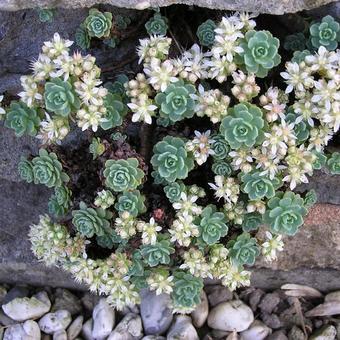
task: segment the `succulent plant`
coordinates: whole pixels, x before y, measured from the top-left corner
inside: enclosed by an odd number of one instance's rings
[[[7,112],[5,122],[5,127],[10,128],[14,130],[17,137],[22,137],[25,133],[31,136],[35,136],[39,127],[40,123],[40,119],[35,109],[28,107],[25,103],[21,102],[12,102]]]
[[[301,32],[300,32],[286,36],[284,43],[284,48],[289,51],[302,51],[305,49],[306,43],[306,39],[305,35]]]
[[[168,27],[168,22],[167,18],[163,16],[160,13],[156,13],[146,22],[145,27],[149,35],[166,35],[166,34]]]
[[[106,110],[106,115],[101,122],[100,125],[104,130],[107,130],[121,125],[123,121],[123,119],[127,113],[127,107],[122,101],[121,97],[117,94],[108,93],[104,99],[104,103]]]
[[[263,219],[261,214],[257,213],[248,213],[250,214],[245,214],[244,217],[242,225],[242,230],[245,232],[249,232],[255,230],[257,230],[262,223],[262,221]]]
[[[118,244],[122,245],[126,243],[127,243],[127,241],[122,239],[116,232],[114,229],[109,229],[104,231],[106,232],[102,235],[96,237],[96,241],[97,243],[100,247],[105,248],[112,249],[114,245]]]
[[[120,41],[118,37],[114,36],[115,37],[111,37],[104,40],[103,41],[104,44],[111,48],[116,48]]]
[[[109,37],[111,29],[112,25],[112,13],[108,12],[103,13],[98,10],[94,8],[90,9],[88,17],[85,19],[84,24],[90,37],[103,38]]]
[[[30,183],[34,181],[34,178],[33,167],[32,163],[23,157],[22,157],[18,164],[18,171],[21,178],[22,179],[28,183]]]
[[[85,50],[90,48],[90,45],[91,39],[87,31],[87,30],[83,24],[81,24],[77,29],[75,35],[75,39],[77,46],[78,46],[82,49]]]
[[[105,83],[105,88],[107,88],[112,94],[119,95],[122,99],[123,102],[126,103],[128,102],[128,98],[126,94],[125,86],[124,86],[129,80],[129,79],[125,74],[121,74],[117,76],[114,82],[109,82]]]
[[[115,15],[114,18],[114,26],[118,28],[118,30],[125,30],[131,23],[131,18],[129,16],[119,15]]]
[[[251,104],[245,103],[241,103],[228,110],[229,112],[228,116],[223,119],[220,126],[220,132],[233,149],[238,149],[242,147],[252,147],[261,140],[262,136],[262,129],[264,126],[264,121],[262,117],[262,111],[256,106]]]
[[[291,61],[299,64],[304,61],[305,61],[306,56],[308,56],[312,54],[310,51],[305,49],[306,50],[300,51],[296,51],[293,53],[293,57]]]
[[[333,152],[331,155],[331,157],[329,157],[326,164],[327,164],[327,168],[329,169],[330,173],[336,175],[340,175],[340,153],[338,152]]]
[[[228,232],[228,228],[226,218],[222,212],[218,212],[216,207],[214,205],[210,205],[205,207],[202,212],[200,216],[199,223],[195,223],[200,226],[199,227],[200,232],[200,236],[206,244],[211,245],[218,242],[222,237],[226,236]]]
[[[269,225],[272,232],[275,233],[291,235],[295,235],[299,228],[303,223],[303,218],[306,214],[307,210],[304,206],[304,202],[300,195],[296,194],[292,192],[277,192],[275,196],[268,201],[267,205],[268,207],[264,216],[264,222]]]
[[[93,137],[93,138],[90,145],[89,146],[89,151],[92,155],[94,161],[96,159],[100,156],[105,152],[105,146],[102,142],[101,144],[101,139],[98,137]]]
[[[53,21],[55,9],[51,9],[45,8],[46,9],[40,8],[39,7],[38,12],[39,20],[42,22],[46,22],[51,23]]]
[[[250,265],[254,265],[256,257],[260,254],[260,249],[255,238],[251,238],[250,233],[243,233],[238,236],[236,240],[233,240],[228,243],[229,253],[232,260],[234,262],[238,265],[243,265],[245,264]]]
[[[213,45],[215,37],[215,33],[216,25],[214,21],[210,19],[209,19],[204,22],[198,26],[196,33],[197,36],[201,45],[203,46],[210,47]]]
[[[61,185],[63,186],[55,187],[54,191],[54,195],[52,195],[48,203],[49,212],[54,215],[57,216],[62,216],[66,214],[69,209],[71,205],[71,197],[72,193],[70,189],[69,189],[65,186]]]
[[[211,168],[214,174],[222,176],[228,177],[231,175],[232,171],[231,164],[225,161],[221,160],[220,161],[216,161],[213,163]]]
[[[175,249],[171,246],[171,244],[169,240],[164,239],[159,241],[152,245],[143,245],[141,248],[141,253],[145,261],[150,267],[154,267],[161,264],[168,265],[170,262],[170,255],[174,253]]]
[[[139,190],[132,190],[134,191],[130,191],[124,192],[118,196],[118,200],[116,204],[115,205],[115,209],[120,212],[128,211],[133,217],[137,217],[138,215],[143,213],[146,212],[145,201],[145,196],[141,194]]]
[[[245,34],[245,38],[243,40],[240,44],[240,47],[244,50],[240,54],[240,61],[244,64],[246,69],[249,73],[253,73],[257,76],[261,78],[266,77],[270,69],[276,66],[281,62],[281,58],[278,52],[279,44],[280,44],[278,39],[272,36],[272,34],[268,31],[258,31],[250,30]]]
[[[63,182],[68,182],[69,178],[67,174],[62,171],[62,164],[58,160],[56,153],[49,153],[44,149],[40,149],[38,157],[33,158],[32,163],[33,167],[34,181],[35,184],[43,184],[50,188],[55,187],[61,186]]]
[[[164,92],[161,92],[156,95],[155,100],[156,103],[160,109],[160,116],[168,120],[173,123],[184,119],[193,117],[194,113],[195,105],[195,100],[192,98],[196,91],[195,87],[191,84],[185,84],[183,80],[179,80],[176,82],[171,84],[166,88]]]
[[[201,300],[200,295],[203,288],[203,280],[183,271],[176,271],[173,276],[174,276],[173,285],[173,291],[171,295],[173,306],[180,309],[184,307],[185,308],[192,309],[199,304]]]
[[[317,194],[315,190],[314,189],[310,189],[306,194],[304,198],[304,204],[305,208],[309,210],[311,207],[317,203]]]
[[[242,175],[241,178],[243,184],[241,187],[242,191],[248,194],[250,200],[259,200],[265,198],[272,198],[275,194],[275,190],[280,182],[277,178],[271,179],[267,176],[261,174],[261,171],[253,171]]]
[[[82,235],[89,238],[93,237],[94,235],[101,236],[105,234],[106,230],[110,230],[110,224],[109,220],[112,216],[111,213],[102,209],[95,209],[87,207],[84,202],[80,202],[79,206],[79,210],[73,210],[72,213],[73,218],[72,222],[77,231]]]
[[[327,50],[331,51],[336,49],[340,40],[340,24],[336,21],[335,21],[333,17],[329,15],[322,18],[321,22],[315,23],[310,26],[310,36],[311,34],[310,41],[312,46],[317,50],[320,46],[324,46]]]
[[[316,156],[314,161],[313,164],[313,169],[316,170],[320,170],[325,166],[327,162],[327,158],[324,154],[320,152],[315,151],[312,153]]]
[[[214,153],[213,155],[214,159],[221,160],[225,160],[228,156],[230,149],[230,147],[223,135],[219,134],[212,136],[212,140],[215,142],[213,142],[211,147]]]
[[[109,160],[105,162],[104,177],[106,178],[105,185],[115,191],[120,192],[128,190],[133,190],[137,188],[141,184],[144,177],[144,172],[138,167],[139,163],[138,159],[134,158],[129,158],[126,160]]]
[[[289,108],[288,112],[285,117],[285,119],[289,124],[294,123],[294,133],[296,137],[297,142],[301,144],[303,142],[307,140],[309,136],[310,126],[311,125],[307,124],[303,119],[299,123],[295,123],[295,121],[296,122],[297,115],[294,113],[293,108]]]
[[[115,201],[115,198],[110,190],[103,190],[99,192],[98,192],[95,200],[94,203],[97,207],[104,209],[104,210],[107,209],[113,205]]]
[[[170,183],[163,188],[165,189],[163,189],[167,197],[171,203],[177,202],[179,201],[181,197],[181,193],[186,191],[186,188],[183,182],[179,181],[180,182],[176,182]]]
[[[76,110],[80,108],[80,101],[74,91],[70,82],[57,78],[45,83],[45,90],[44,95],[45,105],[47,110],[55,113],[64,117],[68,116],[71,112]]]

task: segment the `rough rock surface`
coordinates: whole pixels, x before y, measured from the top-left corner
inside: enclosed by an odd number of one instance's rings
[[[94,0],[15,0],[0,0],[0,9],[9,10],[13,11],[27,8],[46,7],[74,7],[90,7],[96,4],[109,4],[120,7],[140,9],[163,7],[175,4],[180,4],[193,5],[215,9],[244,11],[265,13],[278,14],[288,13],[300,11],[306,9],[310,9],[318,7],[334,1],[336,0],[287,0],[281,1],[271,0],[269,1],[257,0],[176,0]]]

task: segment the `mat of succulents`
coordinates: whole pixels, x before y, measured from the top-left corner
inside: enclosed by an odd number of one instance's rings
[[[173,27],[176,23],[168,19],[160,11],[150,14],[145,26],[145,35],[136,45],[136,56],[139,60],[139,73],[118,75],[113,82],[106,82],[94,56],[78,51],[102,43],[114,48],[124,36],[121,32],[131,24],[131,18],[120,17],[92,8],[74,37],[78,46],[56,33],[42,47],[42,51],[32,65],[32,74],[21,77],[22,90],[17,99],[5,98],[0,112],[6,127],[13,129],[16,136],[30,135],[40,139],[42,144],[39,154],[23,158],[18,165],[21,178],[29,183],[46,186],[55,190],[48,203],[49,215],[44,215],[30,228],[29,236],[34,254],[47,265],[59,266],[73,275],[76,281],[86,284],[92,292],[107,296],[107,302],[119,310],[139,302],[141,289],[147,287],[158,294],[166,293],[171,296],[173,312],[190,313],[199,304],[204,278],[217,279],[231,290],[251,284],[249,268],[260,255],[267,261],[275,260],[278,252],[284,251],[284,237],[295,235],[303,225],[307,212],[317,200],[315,191],[295,193],[297,185],[307,182],[313,171],[321,169],[335,175],[340,175],[340,153],[329,151],[340,125],[340,52],[337,48],[340,40],[340,25],[333,17],[327,16],[318,21],[304,20],[304,30],[279,39],[267,29],[257,29],[257,17],[244,13],[216,13],[192,29],[191,34],[174,34]],[[79,145],[65,147],[63,141],[75,133],[81,136]],[[40,12],[41,21],[53,20],[53,12]]]

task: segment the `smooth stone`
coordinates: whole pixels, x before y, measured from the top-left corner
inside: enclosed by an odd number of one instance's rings
[[[214,285],[206,287],[206,291],[209,302],[211,307],[213,307],[223,302],[225,302],[229,301],[233,299],[233,293],[226,287],[219,285]]]
[[[94,319],[90,318],[83,324],[82,331],[82,335],[85,340],[94,340],[94,337],[93,339],[92,334],[93,320]]]
[[[310,337],[309,340],[335,340],[337,334],[336,329],[333,325],[326,325],[321,328],[313,333]]]
[[[260,303],[258,306],[259,307],[261,311],[266,313],[271,314],[280,302],[281,301],[280,297],[278,293],[274,292],[274,293],[265,294]]]
[[[40,301],[48,306],[49,306],[49,311],[51,307],[51,302],[48,295],[46,291],[40,291],[42,292],[38,292],[38,293],[33,295],[32,297],[34,297]]]
[[[41,330],[46,333],[48,334],[52,334],[59,331],[64,330],[66,329],[71,322],[71,315],[69,311],[65,310],[60,310],[58,311],[49,313],[42,317],[39,321],[39,325]]]
[[[203,326],[207,319],[209,312],[209,306],[207,297],[206,293],[202,290],[201,295],[201,301],[200,303],[191,314],[192,322],[195,327],[199,328]]]
[[[339,301],[340,303],[340,291],[335,291],[330,293],[325,296],[324,302]]]
[[[251,294],[250,292],[249,299],[249,304],[254,313],[258,307],[259,304],[262,298],[265,293],[260,289],[255,289]]]
[[[0,304],[2,304],[4,299],[7,294],[7,290],[4,286],[0,286]]]
[[[5,304],[15,299],[16,298],[22,298],[27,297],[29,293],[29,289],[25,286],[16,286],[11,289],[10,289],[4,298],[5,299],[1,302],[4,304]]]
[[[61,309],[66,310],[70,312],[72,316],[78,314],[82,313],[82,308],[80,300],[73,294],[69,291],[66,289],[58,288],[56,291],[54,305],[53,303],[52,311],[61,310]]]
[[[0,324],[4,326],[9,326],[17,323],[18,322],[10,318],[1,310],[0,311]]]
[[[16,324],[8,327],[5,331],[3,340],[40,340],[41,338],[41,333],[38,325],[36,321],[28,320],[23,323],[20,324]]]
[[[295,326],[293,326],[289,332],[288,335],[288,339],[291,340],[305,340],[305,336],[303,332],[299,327]]]
[[[166,338],[162,336],[154,335],[148,335],[144,337],[140,340],[166,340]]]
[[[53,340],[68,340],[68,338],[67,334],[65,330],[60,330],[62,331],[55,332],[53,335]]]
[[[234,300],[229,302],[224,302],[218,305],[211,310],[208,317],[208,326],[212,328],[227,331],[234,331],[241,332],[247,329],[251,324],[254,320],[254,315],[251,309],[245,304],[240,300]]]
[[[164,294],[156,295],[155,292],[144,289],[141,292],[141,297],[140,312],[143,323],[145,335],[160,335],[165,333],[168,329],[173,319],[173,315],[171,309],[170,310],[171,299],[168,294]]]
[[[52,340],[52,336],[48,334],[44,334],[46,333],[42,334],[42,336],[41,340]]]
[[[273,333],[266,338],[266,340],[288,340],[288,338],[284,332],[280,330],[281,331],[277,331]]]
[[[72,340],[76,338],[80,333],[82,329],[84,317],[81,315],[74,319],[73,321],[68,328],[67,331],[68,340]]]
[[[141,339],[143,336],[143,332],[142,321],[140,316],[132,313],[128,313],[124,317],[119,323],[110,335],[107,340],[134,340]]]
[[[240,333],[241,337],[241,340],[262,340],[272,333],[272,330],[259,320],[255,320],[250,326],[248,329]]]
[[[113,309],[106,301],[103,297],[95,307],[93,311],[93,316],[92,314],[93,319],[92,336],[97,339],[104,339],[110,334],[113,329],[115,322],[115,313]]]
[[[167,340],[177,340],[181,339],[190,340],[199,340],[199,338],[197,332],[195,328],[192,324],[191,319],[189,316],[183,315],[177,315],[167,334]]]
[[[97,305],[100,299],[100,297],[89,292],[87,292],[82,296],[81,301],[81,302],[85,310],[91,313],[92,313],[93,309],[94,309],[95,305]]]
[[[43,302],[35,297],[28,298],[27,296],[23,298],[16,298],[8,303],[2,306],[4,313],[12,319],[18,321],[25,321],[29,319],[34,319],[39,318],[45,314],[50,310],[50,305],[48,305]]]

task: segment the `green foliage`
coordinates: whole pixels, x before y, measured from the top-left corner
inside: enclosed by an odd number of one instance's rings
[[[308,50],[304,50],[302,51],[295,51],[293,54],[292,62],[295,62],[299,64],[304,61],[306,56],[311,55],[311,52]]]
[[[90,48],[90,45],[91,39],[84,25],[82,25],[84,24],[80,25],[76,31],[75,35],[75,39],[77,46],[79,46],[81,49],[85,50]]]
[[[211,245],[219,241],[222,237],[226,236],[228,232],[228,228],[226,219],[225,215],[221,212],[217,212],[216,206],[212,205],[208,205],[210,206],[205,207],[202,212],[200,216],[199,226],[200,232],[200,236],[206,244]]]
[[[125,88],[124,84],[125,84],[129,81],[128,77],[124,74],[121,74],[117,76],[115,81],[113,82],[109,82],[105,83],[105,87],[112,93],[120,96],[121,97],[123,102],[126,103],[128,102],[128,97],[127,97]]]
[[[106,39],[103,41],[105,45],[109,46],[111,48],[116,48],[120,41],[118,37],[115,36],[107,39]]]
[[[67,213],[71,206],[71,199],[72,193],[70,189],[69,189],[65,186],[59,186],[54,189],[54,195],[52,195],[48,203],[49,212],[57,217],[65,215]]]
[[[115,205],[115,209],[121,213],[121,212],[128,211],[133,217],[137,217],[138,215],[143,213],[146,212],[145,201],[145,196],[141,194],[139,190],[135,190],[131,191],[125,192],[118,196],[118,200],[116,204]]]
[[[28,183],[29,183],[33,182],[34,178],[33,167],[32,163],[23,157],[22,157],[19,163],[18,164],[18,171],[21,178],[22,179]]]
[[[94,9],[90,9],[88,17],[85,19],[84,24],[90,37],[103,38],[108,37],[110,34],[111,29],[112,25],[112,13],[108,12],[103,12],[105,13],[100,12],[98,9],[92,8]]]
[[[125,30],[131,23],[131,21],[130,17],[121,15],[115,15],[114,18],[114,26],[117,27],[118,30]]]
[[[267,206],[267,210],[264,216],[264,222],[270,226],[271,231],[275,233],[291,235],[295,235],[299,228],[303,223],[303,218],[306,214],[307,210],[304,206],[304,201],[299,195],[292,192],[277,192],[275,196],[268,201]]]
[[[178,80],[178,81],[169,85],[164,92],[158,93],[155,98],[155,102],[160,109],[160,116],[168,120],[173,123],[184,119],[193,117],[195,105],[195,100],[191,97],[196,91],[195,87],[191,84],[185,84],[183,80]]]
[[[228,243],[229,253],[233,261],[238,265],[253,265],[257,256],[259,255],[260,251],[259,247],[255,238],[251,238],[250,233],[243,233],[238,236],[236,240],[233,240]]]
[[[308,139],[310,132],[310,125],[308,124],[303,120],[296,124],[295,122],[297,117],[295,113],[294,112],[292,107],[290,107],[286,116],[285,119],[289,124],[294,123],[295,123],[294,129],[294,133],[296,137],[297,142],[300,144]]]
[[[56,153],[48,153],[45,149],[40,149],[38,157],[33,158],[32,162],[33,166],[34,184],[43,184],[50,188],[55,187],[61,186],[63,182],[68,182],[69,178],[67,174],[62,171],[62,164],[58,160]]]
[[[242,187],[242,191],[248,194],[250,200],[259,200],[265,198],[272,198],[275,194],[275,187],[279,184],[279,180],[275,178],[271,179],[267,176],[261,175],[261,171],[253,171],[242,175],[241,178],[243,184]]]
[[[317,203],[317,194],[315,190],[313,189],[311,189],[311,190],[307,192],[304,198],[304,205],[306,209],[310,209],[311,207]]]
[[[261,129],[264,127],[264,121],[262,117],[262,111],[256,106],[251,104],[245,103],[241,103],[228,110],[228,116],[223,119],[220,126],[220,132],[233,149],[238,149],[242,147],[251,147],[255,145],[255,143],[259,142],[262,137]]]
[[[220,161],[216,161],[212,164],[212,168],[211,168],[214,173],[214,174],[222,176],[228,177],[231,175],[232,171],[231,165],[227,162],[222,160]]]
[[[106,230],[110,229],[110,224],[109,220],[112,216],[111,213],[102,209],[95,209],[87,207],[85,203],[81,202],[79,205],[79,210],[72,211],[72,215],[73,217],[72,222],[78,232],[82,235],[89,238],[93,237],[95,235],[99,236],[103,236]]]
[[[100,156],[105,152],[105,146],[102,142],[101,144],[101,139],[98,137],[93,137],[93,138],[90,145],[89,146],[89,151],[92,155],[94,161],[96,159]]]
[[[139,163],[138,159],[134,158],[129,158],[126,160],[109,160],[105,162],[104,177],[106,178],[105,185],[115,191],[119,192],[136,189],[142,182],[144,176],[144,172],[138,167]]]
[[[214,159],[219,160],[223,160],[228,157],[228,156],[230,149],[228,142],[226,140],[223,135],[219,134],[212,136],[212,140],[214,141],[212,144],[212,149],[214,153],[213,155]]]
[[[340,26],[338,22],[334,20],[333,16],[327,15],[320,21],[322,22],[315,23],[310,26],[310,41],[313,47],[317,49],[321,46],[324,46],[327,50],[331,51],[336,49],[340,40]]]
[[[45,23],[46,22],[50,23],[52,22],[54,17],[55,9],[44,9],[40,8],[37,10],[39,18],[40,21]]]
[[[163,188],[167,198],[168,198],[171,203],[178,202],[180,199],[181,193],[186,191],[186,188],[182,181],[178,181],[180,182],[176,182],[170,183]]]
[[[122,101],[121,97],[117,94],[108,93],[104,99],[104,103],[106,110],[106,115],[100,125],[104,130],[107,130],[121,125],[123,121],[123,118],[126,116],[127,112],[127,107]]]
[[[10,128],[14,130],[17,137],[22,137],[25,133],[31,136],[35,136],[39,127],[40,119],[38,115],[36,110],[27,106],[27,105],[22,102],[12,102],[7,112],[5,122],[5,127]]]
[[[96,206],[101,208],[105,210],[106,209],[107,209],[113,205],[115,201],[115,198],[110,190],[103,190],[99,192],[98,193],[94,203]]]
[[[201,300],[200,297],[201,291],[203,288],[203,280],[183,271],[178,271],[173,274],[174,278],[173,282],[174,284],[173,291],[171,295],[172,300],[175,307],[183,307],[190,308],[194,307],[199,304]]]
[[[57,78],[45,83],[44,101],[45,100],[46,109],[59,115],[66,117],[72,112],[80,108],[80,101],[73,89],[71,84],[67,81],[64,81],[58,78]]]
[[[189,171],[193,169],[194,165],[194,161],[192,155],[186,151],[185,146],[185,142],[181,138],[166,136],[163,140],[159,142],[155,145],[153,150],[154,154],[151,159],[151,163],[153,166],[155,171],[165,180],[170,183],[175,181],[178,179],[185,179],[188,175]]]
[[[316,157],[315,161],[313,163],[313,169],[317,170],[321,170],[326,164],[327,160],[327,158],[324,154],[320,152],[314,151],[313,153]]]
[[[300,32],[286,36],[284,43],[284,48],[289,51],[302,51],[305,49],[306,43],[305,44],[306,39],[305,35],[303,33]]]
[[[258,213],[248,213],[250,214],[245,214],[244,217],[242,224],[242,230],[245,232],[249,232],[258,229],[262,223],[263,219],[262,220],[262,215]]]
[[[257,31],[251,30],[246,33],[243,41],[239,46],[244,50],[240,54],[240,58],[246,69],[250,73],[255,73],[257,77],[263,78],[267,76],[269,71],[270,70],[281,62],[281,58],[278,52],[279,45],[280,43],[278,39],[272,36],[272,34],[268,31]]]
[[[149,266],[154,267],[161,264],[168,265],[170,262],[170,255],[174,253],[175,249],[171,246],[171,244],[169,240],[161,240],[152,245],[145,245],[141,247],[141,253],[144,259]]]
[[[146,22],[145,27],[149,35],[166,35],[166,34],[168,27],[168,22],[167,18],[163,16],[160,13],[156,13]]]
[[[103,235],[97,236],[96,239],[97,244],[101,247],[104,248],[112,249],[114,245],[119,244],[123,245],[128,242],[127,241],[122,239],[116,232],[114,229],[106,229]]]
[[[216,29],[216,25],[214,21],[210,19],[209,19],[204,22],[198,26],[196,33],[197,36],[201,45],[203,46],[210,47],[214,44],[215,34],[214,30]]]
[[[331,155],[331,157],[329,157],[326,164],[327,164],[327,168],[329,169],[330,173],[336,175],[340,175],[340,153],[338,152],[333,152]]]

